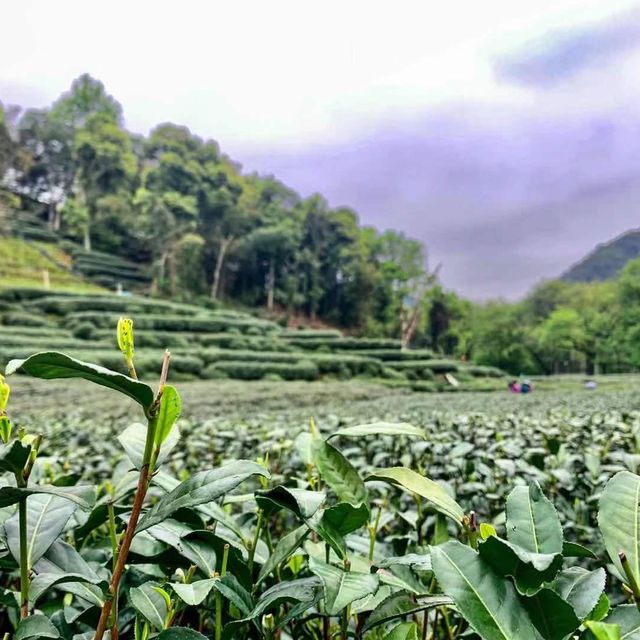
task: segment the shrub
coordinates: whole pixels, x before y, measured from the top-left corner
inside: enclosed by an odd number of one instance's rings
[[[214,364],[213,369],[226,373],[229,378],[248,380],[258,380],[269,374],[276,374],[286,380],[314,380],[318,378],[319,372],[315,364],[309,361],[302,361],[294,363],[254,362],[249,361],[237,362],[226,361]]]
[[[49,320],[45,317],[20,311],[12,311],[3,315],[3,322],[5,325],[14,326],[43,327],[52,326]]]
[[[90,340],[94,338],[95,330],[94,325],[88,322],[83,322],[75,326],[72,332],[74,337],[84,340]]]

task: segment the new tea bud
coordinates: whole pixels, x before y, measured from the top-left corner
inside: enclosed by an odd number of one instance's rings
[[[117,327],[117,338],[118,346],[122,353],[128,361],[133,360],[134,348],[134,342],[133,323],[132,319],[121,317],[118,322]]]
[[[0,373],[0,414],[4,413],[6,409],[8,402],[10,393],[10,389],[9,385],[5,382],[4,378]]]
[[[11,438],[12,428],[11,421],[5,414],[0,417],[0,437],[5,444],[7,444]]]

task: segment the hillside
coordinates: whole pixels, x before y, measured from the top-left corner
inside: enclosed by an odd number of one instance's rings
[[[561,276],[561,280],[568,282],[585,282],[609,280],[615,278],[628,261],[640,257],[640,229],[636,229],[627,232],[608,242],[599,245],[585,257],[574,265]]]
[[[125,372],[124,361],[115,344],[115,328],[119,317],[126,313],[134,318],[136,329],[136,367],[141,377],[155,377],[160,368],[163,349],[167,347],[172,350],[172,377],[182,379],[301,380],[310,381],[322,378],[347,379],[355,378],[376,379],[394,386],[406,386],[418,391],[458,390],[503,387],[502,372],[497,369],[435,358],[433,352],[425,349],[401,350],[399,339],[345,337],[337,330],[285,329],[275,323],[243,312],[221,308],[212,309],[139,296],[119,296],[112,294],[74,294],[27,288],[0,290],[0,368],[12,358],[23,357],[42,350],[60,350],[82,359]],[[461,385],[453,387],[447,374],[453,374]]]

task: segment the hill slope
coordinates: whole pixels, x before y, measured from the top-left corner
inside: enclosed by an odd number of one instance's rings
[[[640,229],[635,229],[627,232],[608,242],[599,245],[583,259],[572,266],[561,276],[561,280],[568,282],[582,282],[601,281],[614,278],[624,267],[628,261],[640,257]]]

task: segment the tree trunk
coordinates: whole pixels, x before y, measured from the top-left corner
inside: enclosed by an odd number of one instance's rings
[[[217,258],[211,290],[211,300],[217,300],[220,292],[219,292],[221,276],[225,258],[228,251],[235,238],[232,236],[222,238]]]
[[[57,232],[60,228],[60,202],[52,201],[49,206],[48,211],[48,224],[50,229]]]
[[[420,314],[420,307],[416,306],[409,316],[406,310],[401,311],[401,350],[405,350],[408,348],[417,328]]]
[[[275,278],[275,263],[272,257],[270,261],[269,270],[267,278],[267,307],[269,311],[272,311],[274,306],[274,300]]]
[[[90,225],[88,221],[84,227],[84,233],[83,237],[84,247],[85,251],[90,252],[91,252],[92,249],[91,244]]]

